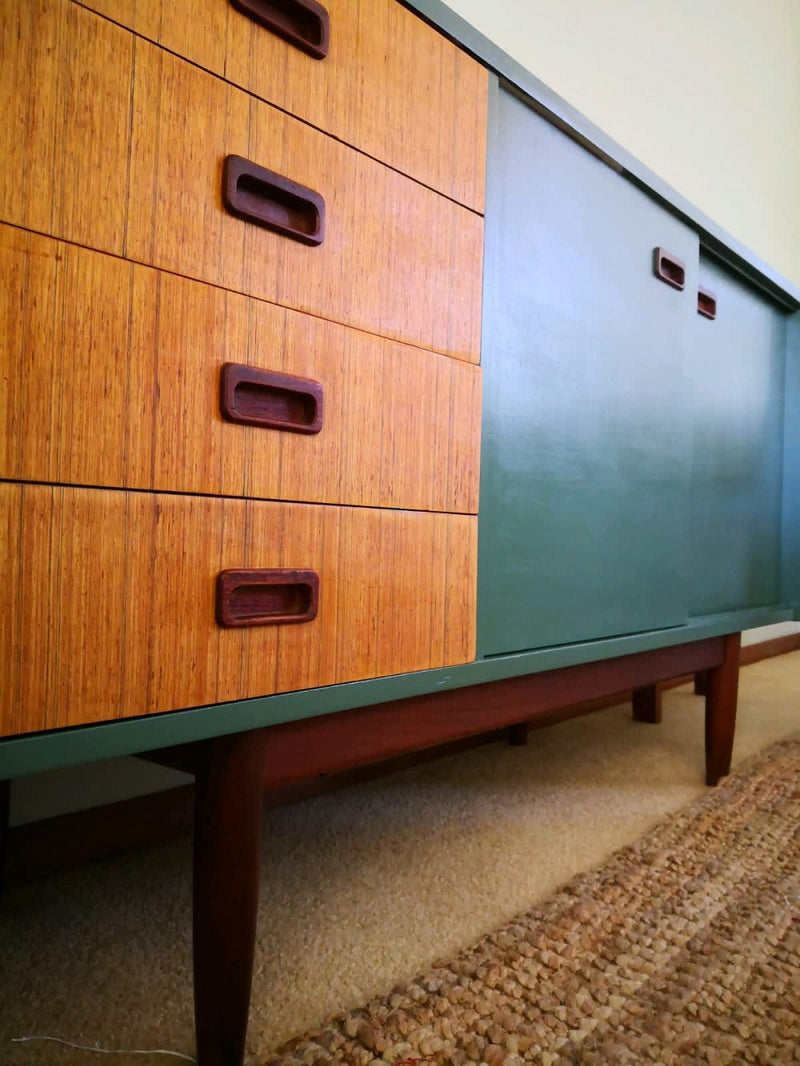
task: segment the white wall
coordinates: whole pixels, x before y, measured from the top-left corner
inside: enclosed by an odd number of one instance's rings
[[[452,8],[767,263],[800,286],[800,0],[569,0],[444,0]]]
[[[754,630],[748,630],[742,633],[742,645],[746,646],[786,636],[792,636],[800,632],[800,622],[785,622],[761,627]]]
[[[153,793],[191,782],[193,777],[155,764],[131,757],[122,757],[92,764],[88,766],[63,768],[12,781],[10,822],[15,826],[122,800]]]

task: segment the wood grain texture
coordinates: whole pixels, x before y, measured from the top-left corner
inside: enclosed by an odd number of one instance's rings
[[[732,633],[723,638],[724,656],[721,664],[707,671],[707,690],[705,696],[705,727],[706,783],[712,787],[730,772],[738,701],[738,687],[741,645],[741,633]]]
[[[480,368],[468,364],[64,243],[0,224],[0,378],[0,478],[472,513],[477,513],[480,433]],[[229,423],[220,415],[219,378],[227,361],[317,380],[325,391],[323,431],[311,436]]]
[[[255,730],[245,733],[221,737],[207,743],[196,768],[194,831],[193,896],[193,946],[195,1019],[198,1066],[238,1066],[244,1059],[257,919],[262,846],[263,779],[269,730]]]
[[[4,21],[0,99],[8,100],[12,121],[2,143],[6,175],[0,196],[0,219],[426,348],[473,362],[479,359],[483,220],[478,215],[87,10],[60,0],[43,0],[35,17],[29,17],[27,0],[3,0],[11,17]],[[222,163],[227,154],[237,154],[322,194],[326,203],[326,237],[320,247],[308,247],[227,214],[221,203]],[[36,175],[19,193],[20,175]]]
[[[476,520],[472,517],[360,508],[344,508],[1,483],[0,496],[4,535],[0,549],[9,605],[0,622],[0,731],[2,735],[155,712],[465,662],[474,657]],[[319,614],[312,623],[243,630],[221,629],[214,620],[215,579],[220,570],[241,567],[310,568],[320,575]]]
[[[129,117],[134,57],[134,39],[108,23],[63,0],[3,0],[0,27],[0,104],[4,118],[0,126],[0,157],[4,161],[0,178],[0,218],[47,233],[68,234],[72,240],[120,254],[124,245],[127,174],[130,131]]]
[[[325,0],[331,19],[330,53],[322,62],[316,61],[236,12],[226,0],[193,0],[193,17],[187,19],[184,7],[168,0],[85,0],[88,6],[213,73],[221,76],[476,211],[483,211],[488,71],[394,0]]]
[[[651,684],[632,690],[632,716],[635,721],[650,724],[659,724],[662,720],[662,697],[661,687],[657,684]]]

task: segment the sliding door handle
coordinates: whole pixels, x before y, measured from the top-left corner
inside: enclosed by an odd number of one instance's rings
[[[685,265],[682,260],[660,247],[653,249],[653,273],[658,279],[675,288],[682,291],[685,287],[686,277]]]

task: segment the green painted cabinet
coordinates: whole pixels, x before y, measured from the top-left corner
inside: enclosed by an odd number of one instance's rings
[[[800,381],[798,325],[773,298],[706,253],[696,232],[613,167],[531,109],[521,98],[500,88],[494,98],[488,170],[483,347],[484,402],[479,547],[478,654],[485,657],[686,625],[691,619],[784,603],[800,604]],[[652,256],[659,247],[679,259],[683,272],[682,290],[656,277]]]
[[[690,229],[594,155],[545,120],[514,95],[500,89],[492,115],[487,194],[483,348],[484,403],[479,546],[479,654],[486,656],[685,624],[689,615],[689,504],[691,492],[692,416],[688,403],[696,309],[698,238]],[[653,275],[653,251],[661,246],[685,264],[685,288],[681,291]]]
[[[696,314],[691,397],[694,431],[691,525],[691,615],[703,615],[780,602],[780,545],[782,504],[786,323],[785,312],[728,269],[701,254],[700,285],[713,297],[715,318]]]
[[[781,541],[781,597],[784,602],[793,606],[796,612],[796,617],[800,620],[800,311],[796,311],[787,321],[787,353],[784,419],[783,494]]]

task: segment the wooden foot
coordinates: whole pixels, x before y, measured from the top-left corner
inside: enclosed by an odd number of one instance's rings
[[[9,831],[10,803],[10,780],[0,780],[0,892],[2,892],[5,882],[6,860]]]
[[[716,785],[721,778],[729,773],[734,739],[737,706],[741,635],[737,633],[724,637],[724,657],[721,665],[707,672],[707,690],[705,700],[705,723],[706,779],[708,785]]]
[[[194,991],[198,1066],[240,1066],[243,1060],[248,1017],[256,927],[260,865],[266,729],[213,739],[202,746],[196,769],[194,848]]]
[[[632,693],[632,699],[633,719],[638,722],[657,724],[662,722],[662,707],[661,690],[658,684],[653,684],[634,689]]]
[[[527,722],[513,724],[509,726],[507,734],[509,746],[527,746],[529,729]]]
[[[704,696],[707,694],[708,680],[708,671],[698,671],[694,676],[694,694],[700,696]]]

